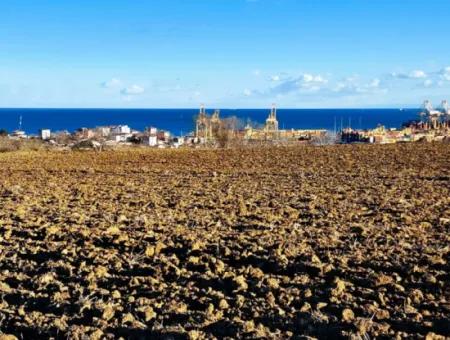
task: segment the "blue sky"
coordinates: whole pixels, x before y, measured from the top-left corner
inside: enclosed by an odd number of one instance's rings
[[[443,98],[450,99],[450,27],[448,20],[450,1],[446,0],[152,0],[117,1],[113,0],[38,0],[1,0],[0,5],[0,107],[196,107],[201,103],[214,107],[230,108],[267,107],[274,101],[281,107],[304,108],[345,107],[400,107],[418,106],[426,97],[438,103]]]

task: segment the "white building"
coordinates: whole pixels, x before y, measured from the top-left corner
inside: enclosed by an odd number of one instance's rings
[[[41,129],[40,132],[40,136],[42,140],[49,140],[51,137],[51,130],[49,129]]]
[[[111,128],[111,130],[110,139],[116,142],[125,142],[130,138],[132,137],[131,128],[127,125],[119,125]]]
[[[111,128],[111,134],[115,135],[122,134],[131,134],[131,130],[129,126],[127,125],[119,125]]]
[[[131,136],[131,134],[115,134],[117,135],[112,135],[110,139],[116,142],[127,142],[128,138],[132,137]]]
[[[16,130],[14,131],[10,134],[11,139],[12,138],[16,138],[14,139],[21,138],[19,139],[26,138],[27,138],[27,136],[25,132],[21,130]]]
[[[155,127],[149,127],[147,130],[147,132],[151,135],[156,135],[157,133],[157,128]]]
[[[158,142],[156,134],[154,135],[144,136],[142,140],[142,141],[144,145],[153,146],[157,146]]]
[[[156,127],[149,127],[146,129],[146,133],[142,138],[142,142],[144,145],[151,146],[157,146],[158,144],[158,139],[157,135],[158,131]]]

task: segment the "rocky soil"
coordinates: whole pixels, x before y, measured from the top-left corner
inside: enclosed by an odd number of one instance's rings
[[[1,339],[28,338],[94,339],[113,338],[273,338],[390,338],[394,337],[438,339],[450,336],[450,144],[404,144],[380,146],[346,146],[250,149],[240,150],[146,150],[102,152],[39,152],[0,154],[0,321]]]

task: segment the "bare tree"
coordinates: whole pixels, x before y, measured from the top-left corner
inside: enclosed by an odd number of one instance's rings
[[[230,141],[236,139],[236,134],[239,128],[242,123],[236,116],[233,116],[221,119],[220,123],[213,127],[213,135],[219,147],[225,147],[229,145]]]

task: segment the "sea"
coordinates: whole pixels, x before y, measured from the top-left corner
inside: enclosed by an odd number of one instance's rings
[[[0,129],[11,131],[21,128],[28,134],[37,134],[40,129],[49,129],[53,132],[66,130],[72,132],[82,127],[92,128],[100,126],[121,125],[129,125],[132,129],[143,130],[147,127],[154,127],[168,131],[177,136],[186,135],[193,131],[195,127],[195,117],[198,113],[199,109],[66,109],[0,108]],[[289,129],[325,129],[333,131],[348,127],[359,129],[369,129],[381,124],[389,128],[399,128],[403,123],[418,119],[419,109],[408,109],[388,108],[386,109],[277,109],[277,116],[280,128]],[[250,122],[254,126],[263,125],[270,111],[266,109],[223,109],[219,111],[221,117],[237,117],[241,128]],[[212,109],[206,112],[213,113]]]

